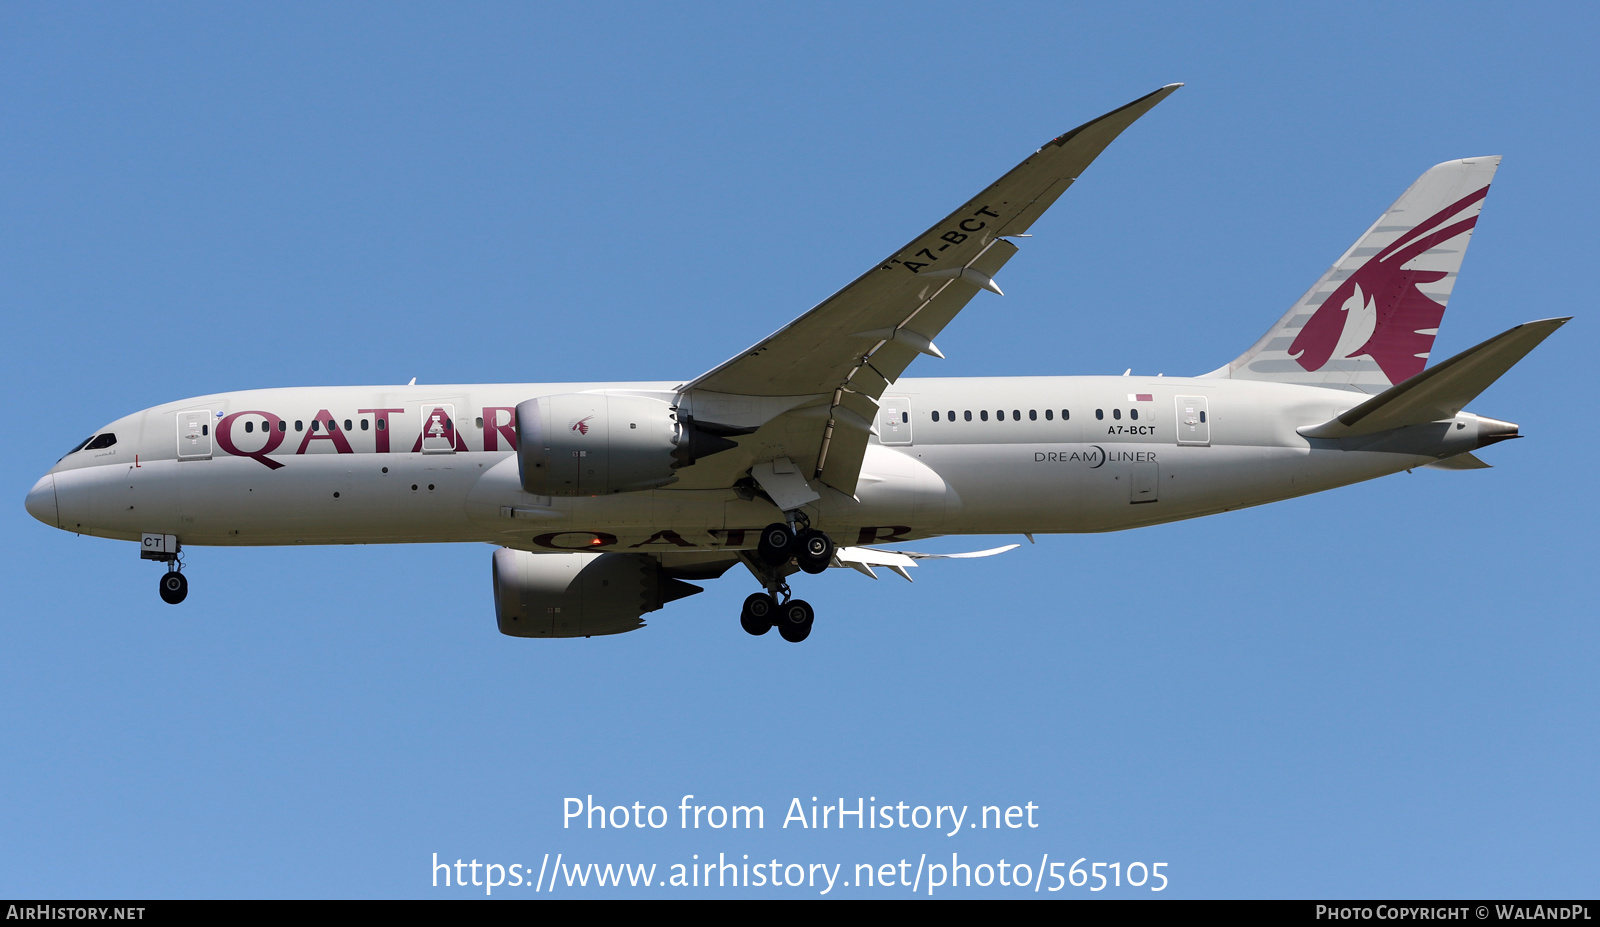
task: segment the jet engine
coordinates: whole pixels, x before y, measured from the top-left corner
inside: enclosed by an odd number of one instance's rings
[[[657,558],[639,554],[581,552],[540,554],[501,548],[493,555],[493,586],[499,631],[509,636],[551,638],[587,636],[621,633],[644,626],[641,615],[660,609],[665,603],[703,591],[701,587],[665,575]]]
[[[572,393],[541,397],[520,403],[516,409],[520,482],[526,493],[547,496],[591,496],[651,489],[677,481],[676,470],[693,464],[697,459],[737,446],[726,436],[749,433],[752,429],[696,423],[665,401],[646,397],[600,393]]]

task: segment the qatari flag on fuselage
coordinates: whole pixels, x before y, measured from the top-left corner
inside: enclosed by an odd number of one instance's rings
[[[1128,394],[1128,401],[1133,402],[1148,402],[1153,401],[1153,394],[1138,393],[1136,394]]]

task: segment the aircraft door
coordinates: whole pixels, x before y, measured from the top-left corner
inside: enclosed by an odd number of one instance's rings
[[[177,414],[177,455],[180,460],[189,459],[207,459],[212,457],[213,439],[209,428],[213,421],[213,412],[208,409],[182,411]]]
[[[879,416],[879,429],[880,443],[887,446],[904,446],[912,444],[911,405],[909,397],[885,397],[881,402]]]
[[[454,410],[454,403],[426,402],[421,405],[421,451],[426,454],[454,453],[460,442]]]
[[[1208,402],[1205,396],[1180,396],[1175,397],[1178,445],[1209,446]]]

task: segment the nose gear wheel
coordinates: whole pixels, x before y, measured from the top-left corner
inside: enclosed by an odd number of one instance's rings
[[[160,596],[164,602],[174,605],[181,603],[186,598],[188,584],[186,579],[182,573],[173,570],[164,574],[161,578],[159,588]]]

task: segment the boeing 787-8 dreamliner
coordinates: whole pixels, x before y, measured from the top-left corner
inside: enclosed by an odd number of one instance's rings
[[[1050,141],[986,189],[807,313],[713,369],[686,381],[269,389],[212,394],[157,406],[108,423],[61,459],[28,493],[26,508],[41,521],[68,531],[140,542],[141,557],[166,563],[160,595],[175,604],[187,595],[181,553],[193,546],[463,541],[493,544],[493,592],[500,631],[519,637],[588,637],[642,628],[643,617],[742,562],[762,589],[744,601],[742,628],[800,642],[811,632],[813,608],[790,593],[789,578],[835,567],[903,574],[922,559],[987,556],[1010,548],[934,556],[887,546],[941,535],[1097,532],[1151,525],[1295,497],[1416,467],[1485,468],[1473,451],[1518,435],[1517,426],[1462,409],[1567,319],[1526,322],[1430,368],[1427,359],[1499,158],[1451,160],[1427,170],[1252,347],[1226,365],[1197,377],[1046,377],[914,379],[901,376],[920,355],[943,357],[933,341],[971,298],[989,290],[1031,226],[1121,132],[1179,87],[1171,84]]]

